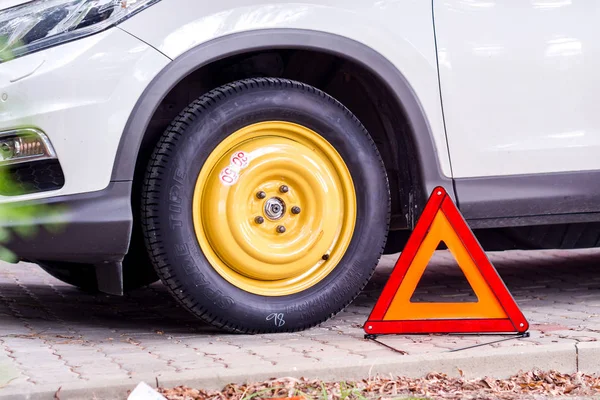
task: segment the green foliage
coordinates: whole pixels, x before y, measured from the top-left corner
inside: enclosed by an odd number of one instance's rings
[[[36,226],[33,222],[37,219],[42,219],[46,221],[59,220],[52,217],[64,211],[62,207],[18,202],[11,202],[9,203],[0,203],[0,260],[12,262],[16,262],[17,258],[5,245],[12,237],[12,235],[17,235],[24,239],[31,239],[38,233],[40,229],[45,229],[56,233],[65,228],[64,225],[57,223],[51,223],[40,226]],[[0,186],[4,192],[8,192],[16,195],[22,192],[23,188],[11,179],[11,177],[7,174],[6,169],[0,168]],[[10,226],[10,230],[5,227]]]
[[[0,36],[0,62],[5,62],[11,60],[15,57],[13,49],[21,46],[21,42],[12,43],[14,44],[9,43],[9,38],[5,35]]]

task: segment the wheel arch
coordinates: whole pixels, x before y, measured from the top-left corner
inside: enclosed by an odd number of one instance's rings
[[[403,196],[404,207],[403,214],[404,224],[409,227],[413,226],[431,190],[437,186],[442,186],[453,195],[452,181],[442,173],[432,132],[420,102],[407,79],[394,65],[381,54],[360,42],[338,35],[317,31],[298,29],[264,29],[231,34],[214,39],[188,50],[168,64],[150,83],[136,104],[128,120],[119,144],[112,175],[112,181],[132,181],[141,167],[141,151],[144,141],[149,139],[147,135],[150,124],[160,105],[171,91],[184,79],[200,69],[228,58],[251,52],[289,49],[314,51],[329,54],[348,61],[371,73],[393,99],[392,103],[402,112],[407,123],[408,138],[399,138],[405,133],[394,127],[387,129],[393,137],[388,139],[402,147],[402,140],[408,140],[412,149],[407,156],[415,161],[397,160],[393,162],[407,163],[411,180],[410,187]]]

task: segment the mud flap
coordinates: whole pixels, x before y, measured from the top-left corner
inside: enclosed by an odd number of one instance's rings
[[[95,264],[95,268],[98,287],[98,290],[104,293],[122,296],[124,292],[123,271],[122,262],[106,262],[99,264]]]

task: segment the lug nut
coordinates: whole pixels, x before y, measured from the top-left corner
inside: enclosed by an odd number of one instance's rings
[[[289,190],[288,186],[284,185],[281,185],[279,189],[281,193],[287,193]]]
[[[276,231],[279,233],[283,233],[287,230],[286,229],[284,226],[280,225],[278,227],[277,225]]]
[[[264,199],[266,197],[266,193],[264,191],[260,191],[256,193],[256,197],[259,199]]]
[[[330,254],[324,254],[322,257],[322,259],[326,261],[327,260],[328,260],[330,256],[328,255]]]
[[[257,216],[258,217],[255,217],[254,221],[256,222],[254,223],[260,224],[264,223],[264,218],[261,216]]]
[[[293,206],[291,209],[292,214],[299,214],[301,212],[301,208],[297,206]]]

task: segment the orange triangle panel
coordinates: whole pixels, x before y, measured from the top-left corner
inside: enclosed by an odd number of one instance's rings
[[[400,333],[523,333],[528,330],[529,324],[457,208],[444,188],[438,187],[433,192],[411,236],[408,241],[364,327],[365,332],[370,335]],[[478,299],[476,303],[415,303],[410,300],[435,250],[442,240],[453,255]]]

